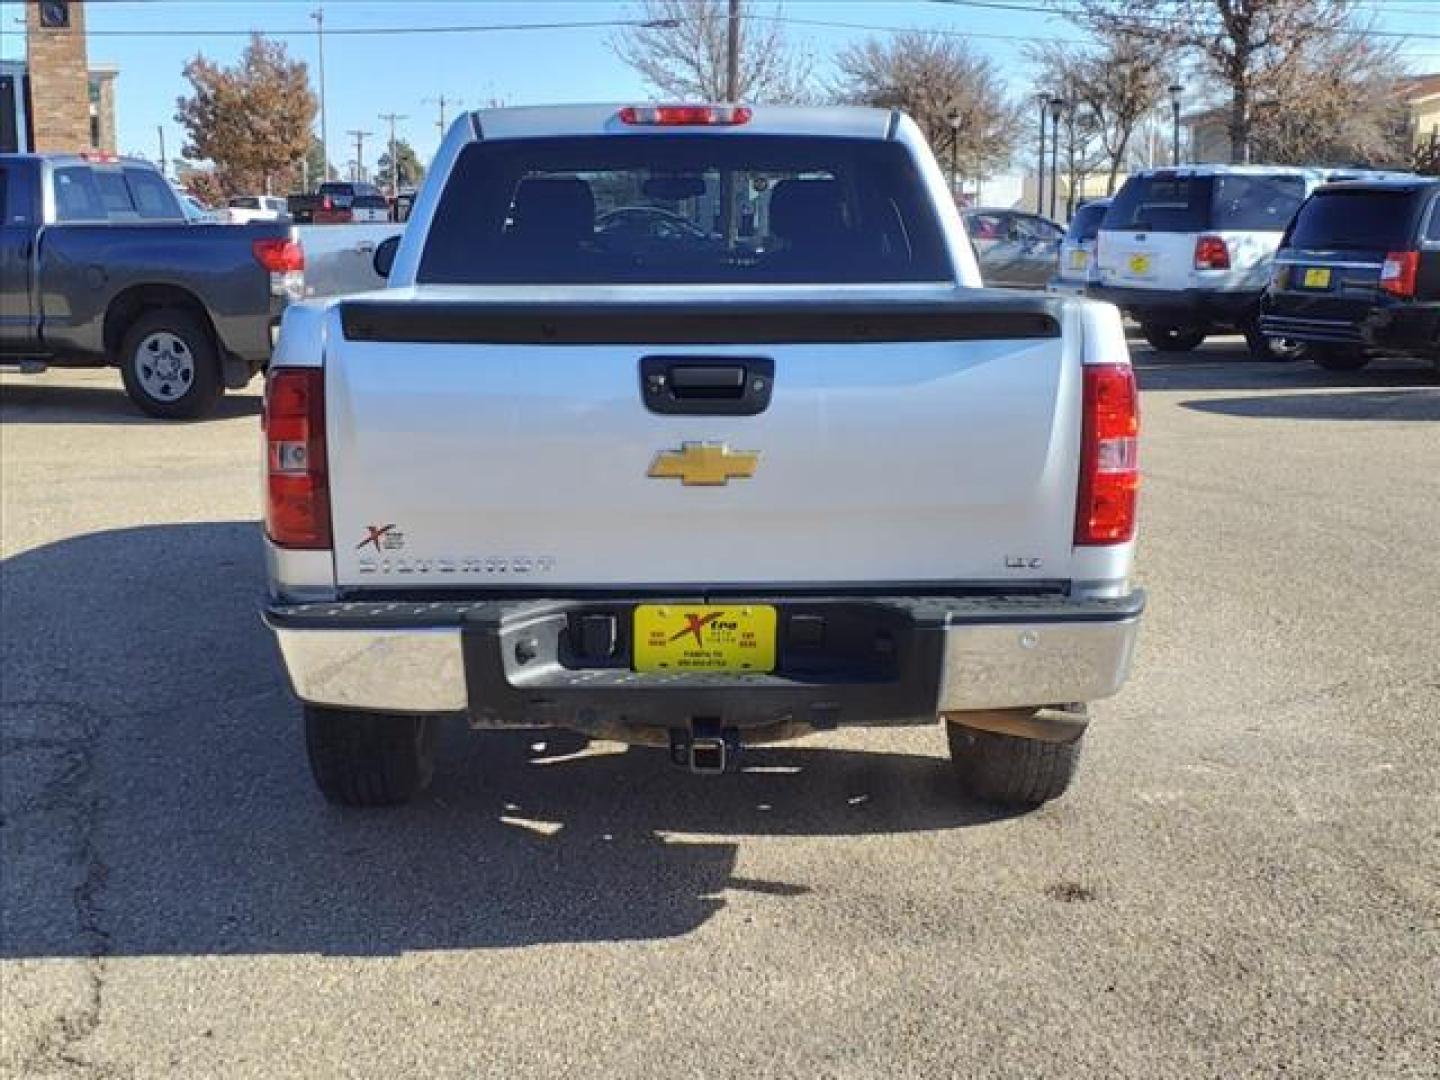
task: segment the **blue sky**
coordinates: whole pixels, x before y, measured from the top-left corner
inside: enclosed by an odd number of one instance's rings
[[[347,129],[375,132],[366,149],[367,164],[377,158],[386,127],[377,117],[389,111],[409,115],[397,128],[426,159],[438,141],[436,97],[459,98],[472,107],[496,97],[512,104],[645,98],[642,83],[605,45],[611,30],[594,28],[440,34],[349,36],[328,31],[371,28],[611,20],[635,17],[640,5],[616,0],[330,0],[324,3],[327,105],[331,160],[342,165],[352,155],[343,142]],[[90,59],[119,64],[118,113],[120,150],[149,157],[158,156],[157,125],[164,125],[169,156],[177,157],[182,135],[173,120],[175,98],[187,88],[180,71],[197,51],[228,64],[244,49],[244,31],[256,29],[283,37],[294,55],[309,61],[315,79],[316,41],[309,16],[318,0],[92,0],[87,6]],[[996,58],[1016,94],[1032,91],[1036,77],[1023,56],[1024,42],[1045,37],[1069,38],[1075,31],[1064,19],[1032,11],[1003,10],[1005,2],[1040,8],[1046,0],[994,0],[996,7],[954,5],[933,0],[786,0],[782,8],[792,42],[812,55],[822,79],[828,72],[828,58],[849,42],[893,29],[920,28],[973,35],[972,45]],[[1435,36],[1406,45],[1415,71],[1440,71],[1440,0],[1360,0],[1385,30]],[[0,0],[0,57],[24,56],[23,10],[20,0]],[[127,36],[135,32],[181,32],[175,36]],[[772,10],[766,0],[758,0],[757,12]],[[239,36],[208,36],[210,30]]]

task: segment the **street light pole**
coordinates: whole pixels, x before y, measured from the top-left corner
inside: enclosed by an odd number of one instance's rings
[[[740,0],[729,0],[727,18],[726,89],[726,103],[736,103],[739,98],[739,58],[741,19],[742,14]]]
[[[1036,172],[1037,180],[1037,192],[1036,211],[1037,215],[1044,214],[1045,177],[1046,137],[1046,120],[1049,101],[1049,95],[1043,93],[1037,96],[1040,107],[1039,146],[1039,153]]]
[[[322,148],[322,171],[321,182],[327,181],[329,176],[328,139],[326,105],[326,86],[324,52],[324,16],[323,7],[319,7],[308,16],[316,21],[319,53],[319,85],[320,137]]]
[[[1172,109],[1172,165],[1178,166],[1180,162],[1180,131],[1181,97],[1184,88],[1177,82],[1168,87]]]
[[[958,112],[948,115],[947,122],[952,131],[951,146],[951,188],[952,198],[958,206],[961,186],[960,182],[958,158],[959,132],[963,119]]]
[[[1053,220],[1055,216],[1058,187],[1058,156],[1060,136],[1059,129],[1061,115],[1066,103],[1063,98],[1055,97],[1049,102],[1052,121],[1051,176],[1051,184],[1049,208],[1049,217]]]

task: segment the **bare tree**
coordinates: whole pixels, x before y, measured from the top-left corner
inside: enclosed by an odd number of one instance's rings
[[[835,59],[840,78],[835,95],[845,102],[901,109],[913,118],[936,150],[950,149],[964,170],[977,178],[1010,162],[1021,125],[1018,108],[1005,96],[1003,77],[989,59],[972,51],[962,39],[911,31],[884,38],[871,38],[843,50]]]
[[[1067,110],[1062,114],[1061,147],[1070,163],[1072,193],[1075,188],[1077,172],[1086,172],[1102,163],[1107,165],[1107,194],[1113,194],[1120,174],[1129,159],[1131,143],[1138,126],[1160,101],[1166,81],[1159,67],[1161,53],[1147,40],[1114,28],[1101,28],[1094,36],[1092,45],[1050,44],[1033,47],[1029,54],[1045,74],[1047,89],[1067,101]]]
[[[1297,64],[1291,89],[1259,99],[1254,105],[1250,138],[1255,155],[1265,160],[1284,163],[1363,164],[1406,167],[1410,142],[1409,118],[1403,102],[1404,73],[1395,49],[1348,37],[1327,43]]]
[[[1391,106],[1384,100],[1400,70],[1396,48],[1375,45],[1366,36],[1356,0],[1150,0],[1084,0],[1084,22],[1094,30],[1130,34],[1157,55],[1180,52],[1195,56],[1202,74],[1218,80],[1225,91],[1231,161],[1246,162],[1257,152],[1313,154],[1319,133],[1337,116],[1347,117],[1355,154],[1376,146],[1376,132],[1387,126]],[[1314,119],[1299,119],[1308,111]]]
[[[751,0],[644,0],[640,24],[622,30],[608,42],[615,55],[638,72],[654,93],[683,100],[719,102],[729,100],[727,69],[732,6],[736,14],[736,101],[791,103],[806,100],[811,71],[810,59],[793,49],[783,33],[778,4],[766,14],[757,14]]]

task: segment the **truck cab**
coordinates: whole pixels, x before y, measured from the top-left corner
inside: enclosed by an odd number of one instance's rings
[[[173,188],[149,162],[106,155],[17,155],[0,155],[0,362],[37,372],[47,367],[118,367],[131,400],[146,413],[160,418],[187,419],[209,414],[227,388],[245,387],[266,362],[285,303],[303,294],[303,254],[284,221],[230,225],[190,222]]]

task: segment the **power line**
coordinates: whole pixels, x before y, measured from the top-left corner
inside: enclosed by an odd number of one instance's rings
[[[1071,18],[1083,17],[1087,14],[1084,9],[1056,4],[1046,4],[1011,2],[1003,0],[929,0],[930,3],[959,7],[1041,14]],[[1336,32],[1351,36],[1403,39],[1440,40],[1440,33],[1410,32],[1387,30],[1352,28],[1337,28]],[[1163,15],[1125,14],[1122,21],[1153,26],[1168,26],[1175,21]]]
[[[326,36],[381,36],[551,30],[628,27],[670,29],[677,25],[672,20],[583,20],[548,23],[456,24],[434,26],[328,27],[323,31]],[[201,29],[87,29],[88,37],[249,37],[258,32],[268,37],[315,37],[320,31],[308,28],[284,28],[263,30]]]

